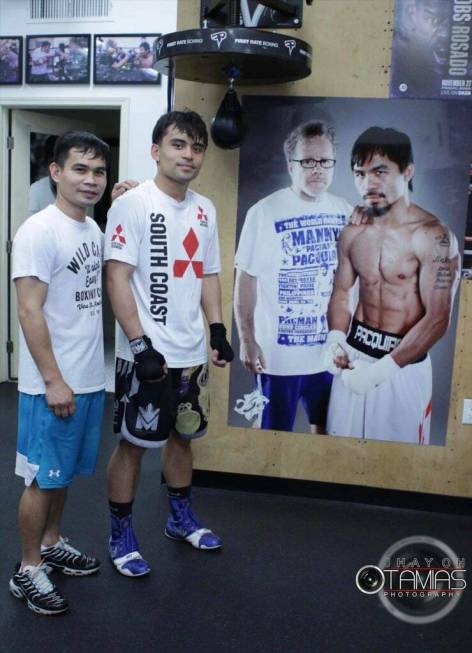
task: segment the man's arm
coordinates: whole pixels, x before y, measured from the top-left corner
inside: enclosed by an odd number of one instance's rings
[[[255,325],[254,318],[257,299],[257,277],[251,275],[241,269],[237,269],[236,273],[234,307],[234,311],[240,342],[240,359],[245,368],[256,373],[261,373],[266,366],[263,353],[255,338]]]
[[[351,262],[349,249],[352,241],[359,227],[347,225],[342,231],[338,243],[338,264],[334,279],[334,285],[328,307],[328,323],[330,330],[336,330],[347,333],[352,317],[350,305],[350,294],[357,278],[357,274]]]
[[[218,273],[204,275],[202,285],[201,305],[210,329],[210,345],[212,349],[211,357],[212,363],[218,367],[225,367],[226,363],[231,361],[233,357],[232,349],[226,339],[226,330],[223,324],[222,319],[221,286]]]
[[[136,303],[130,284],[130,279],[136,267],[122,261],[108,260],[106,266],[107,290],[115,317],[128,338],[136,365],[136,374],[139,381],[152,382],[159,382],[167,373],[167,368],[164,356],[152,347],[152,341],[146,335],[140,320]]]
[[[129,340],[133,340],[144,335],[144,330],[141,324],[135,299],[130,286],[130,279],[136,267],[120,261],[108,260],[106,266],[106,270],[107,290],[115,317]]]
[[[49,286],[35,277],[20,277],[15,280],[18,304],[18,315],[20,324],[29,350],[45,383],[45,392],[47,404],[57,416],[67,417],[75,412],[75,401],[73,391],[64,381],[53,352],[49,330],[43,312],[43,306],[46,300]]]
[[[417,252],[420,263],[420,267],[418,284],[420,297],[425,310],[424,316],[409,330],[400,343],[391,353],[392,358],[401,367],[416,360],[428,352],[431,347],[443,336],[449,326],[452,307],[459,280],[460,259],[457,240],[453,233],[445,225],[438,224],[415,238],[419,241],[417,245]]]

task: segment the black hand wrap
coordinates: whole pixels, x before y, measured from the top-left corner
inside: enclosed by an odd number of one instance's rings
[[[145,335],[144,336],[131,340],[130,343],[131,350],[134,356],[136,375],[138,380],[143,382],[156,381],[161,380],[165,375],[164,366],[166,362],[163,355],[153,348],[150,338]]]
[[[221,323],[214,323],[209,325],[210,333],[210,344],[211,348],[218,351],[218,360],[224,360],[228,362],[232,361],[234,357],[234,353],[230,344],[226,338],[226,327]]]

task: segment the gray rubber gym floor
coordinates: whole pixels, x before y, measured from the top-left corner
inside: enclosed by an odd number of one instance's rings
[[[195,488],[194,497],[198,514],[223,537],[225,545],[221,552],[198,552],[186,543],[173,542],[162,536],[166,517],[165,489],[160,484],[159,456],[147,454],[135,514],[135,524],[143,552],[153,568],[150,577],[130,580],[117,574],[107,559],[108,518],[105,496],[105,465],[115,441],[111,433],[111,401],[108,397],[102,445],[97,474],[92,478],[79,478],[70,490],[63,530],[79,547],[100,557],[103,565],[99,574],[85,578],[71,578],[55,574],[55,579],[72,606],[70,614],[54,618],[36,615],[8,592],[8,581],[19,552],[16,524],[17,502],[22,490],[22,481],[13,475],[16,429],[16,386],[0,383],[0,407],[3,422],[0,490],[4,505],[1,514],[2,550],[0,576],[0,652],[5,653],[82,652],[155,653],[296,653],[339,652],[380,653],[470,651],[472,640],[472,579],[457,607],[441,621],[422,626],[407,624],[390,615],[375,597],[361,594],[354,585],[355,574],[361,566],[376,562],[387,548],[402,537],[421,534],[440,538],[462,557],[471,560],[471,517],[363,505],[353,503],[215,489]]]

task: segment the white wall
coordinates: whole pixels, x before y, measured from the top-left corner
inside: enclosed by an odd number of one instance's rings
[[[127,147],[128,157],[128,168],[119,172],[142,181],[154,173],[154,165],[148,154],[150,146],[152,128],[158,117],[167,108],[167,77],[162,77],[161,86],[106,86],[82,85],[24,85],[16,87],[0,87],[0,103],[5,104],[13,104],[15,100],[31,100],[32,105],[37,99],[43,99],[88,98],[93,105],[94,99],[127,98],[129,102],[129,114]],[[110,19],[66,22],[48,21],[30,21],[29,16],[29,0],[0,0],[0,34],[5,35],[63,34],[84,33],[92,34],[105,33],[168,33],[176,30],[177,0],[113,0]]]

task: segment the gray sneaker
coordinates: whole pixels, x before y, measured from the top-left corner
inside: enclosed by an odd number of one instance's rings
[[[16,598],[26,600],[28,607],[38,614],[53,615],[66,612],[69,608],[67,601],[60,593],[50,580],[46,572],[45,566],[42,564],[36,567],[28,566],[21,570],[19,564],[9,583],[9,587],[10,591]]]

